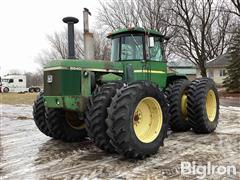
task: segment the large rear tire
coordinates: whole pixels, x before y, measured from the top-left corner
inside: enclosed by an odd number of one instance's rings
[[[144,81],[139,81],[131,84],[127,86],[122,87],[113,98],[111,105],[108,111],[108,119],[106,120],[108,127],[107,133],[111,140],[112,145],[115,147],[118,152],[129,158],[139,158],[141,159],[158,151],[160,145],[163,145],[164,138],[167,136],[168,122],[167,104],[164,95],[160,89],[155,85],[150,82]]]
[[[187,98],[188,90],[190,83],[190,81],[185,79],[181,79],[183,80],[178,80],[176,81],[167,88],[166,93],[169,105],[170,118],[169,123],[171,130],[177,132],[183,132],[187,131],[191,128],[188,121],[187,110]]]
[[[47,118],[48,128],[50,129],[52,136],[56,139],[60,139],[67,142],[75,142],[84,140],[87,135],[85,128],[85,124],[84,121],[78,113],[74,111],[69,111],[62,109],[55,109],[49,108],[47,112]]]
[[[215,84],[213,80],[208,78],[203,78],[195,80],[191,83],[188,93],[188,107],[187,105],[188,110],[189,122],[193,130],[197,133],[209,133],[213,132],[216,128],[218,124],[219,114],[219,99],[217,89]]]
[[[46,112],[44,104],[43,95],[45,94],[42,92],[40,92],[37,97],[35,101],[34,100],[33,111],[33,115],[34,121],[39,130],[44,134],[51,137],[51,134],[49,129],[47,125]]]
[[[121,88],[124,84],[120,82],[118,83],[109,83],[104,85],[96,90],[93,95],[90,99],[88,105],[88,109],[86,113],[86,127],[89,135],[92,139],[95,142],[96,146],[105,151],[111,153],[115,152],[115,148],[111,145],[110,140],[106,132],[107,130],[107,126],[105,121],[108,115],[107,113],[107,109],[110,105],[112,101],[112,97],[116,94],[117,89]]]

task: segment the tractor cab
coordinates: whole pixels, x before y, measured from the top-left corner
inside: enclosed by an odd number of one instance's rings
[[[166,38],[158,32],[153,30],[149,30],[138,27],[133,28],[123,29],[122,29],[115,31],[107,36],[112,39],[111,60],[112,61],[133,61],[137,60],[144,61],[148,60],[153,61],[163,61],[164,57],[163,55],[164,53],[163,42]]]

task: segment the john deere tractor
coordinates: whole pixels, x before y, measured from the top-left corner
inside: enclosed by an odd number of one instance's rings
[[[117,30],[107,36],[112,41],[111,57],[111,61],[95,60],[87,60],[75,59],[74,52],[74,36],[73,25],[79,21],[75,18],[70,17],[64,18],[64,22],[68,23],[69,55],[69,59],[51,61],[44,67],[44,92],[41,92],[34,103],[33,110],[34,121],[41,132],[50,137],[68,142],[81,141],[87,138],[91,138],[100,149],[110,153],[117,152],[129,158],[143,158],[157,152],[167,136],[167,132],[169,128],[175,132],[183,132],[191,129],[197,133],[212,133],[216,128],[218,123],[219,113],[219,100],[217,90],[214,82],[208,78],[201,78],[190,82],[185,75],[180,75],[168,72],[167,63],[164,57],[164,42],[166,38],[158,32],[154,30],[136,27]]]

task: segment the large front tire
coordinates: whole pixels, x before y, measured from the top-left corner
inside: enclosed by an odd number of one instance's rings
[[[67,142],[75,142],[84,140],[87,135],[85,128],[84,120],[81,117],[77,112],[64,110],[65,109],[55,109],[49,108],[47,112],[47,118],[48,128],[50,129],[52,136],[56,139],[60,139]]]
[[[188,110],[189,122],[193,130],[197,133],[209,133],[213,132],[216,128],[218,124],[219,114],[219,99],[217,89],[215,84],[213,80],[208,78],[202,78],[196,80],[191,83],[188,93],[188,107],[187,105]]]
[[[168,122],[167,104],[164,95],[157,86],[149,82],[145,81],[139,81],[141,82],[136,82],[120,89],[114,97],[112,101],[111,105],[108,111],[108,118],[106,121],[108,126],[108,130],[107,132],[111,140],[111,142],[118,152],[124,155],[129,158],[143,158],[149,155],[156,153],[158,150],[160,145],[163,145],[164,138],[167,136]]]
[[[96,145],[98,147],[103,150],[107,152],[112,153],[115,151],[114,147],[111,145],[110,140],[106,132],[107,130],[107,126],[105,121],[108,115],[107,113],[107,109],[110,105],[112,101],[112,97],[116,94],[117,89],[121,88],[124,84],[120,82],[119,83],[115,82],[117,83],[111,83],[103,85],[103,86],[98,88],[90,99],[88,105],[88,109],[86,113],[86,123],[89,136],[92,138]]]

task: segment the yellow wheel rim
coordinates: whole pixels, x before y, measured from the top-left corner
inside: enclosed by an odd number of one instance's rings
[[[214,121],[215,117],[216,117],[217,107],[216,96],[213,90],[209,90],[207,94],[206,101],[206,110],[209,121],[212,121],[210,122]]]
[[[65,118],[67,122],[72,128],[77,129],[81,129],[85,128],[85,124],[84,121],[78,120],[80,119],[76,116],[78,116],[75,112],[67,111],[65,113]]]
[[[184,93],[181,98],[181,110],[185,120],[186,118],[187,120],[186,116],[187,118],[187,97],[186,93]]]
[[[159,134],[162,126],[163,120],[162,110],[157,100],[151,97],[146,97],[139,102],[135,110],[133,118],[133,123],[134,131],[137,137],[141,142],[145,143],[149,143],[155,140]]]

